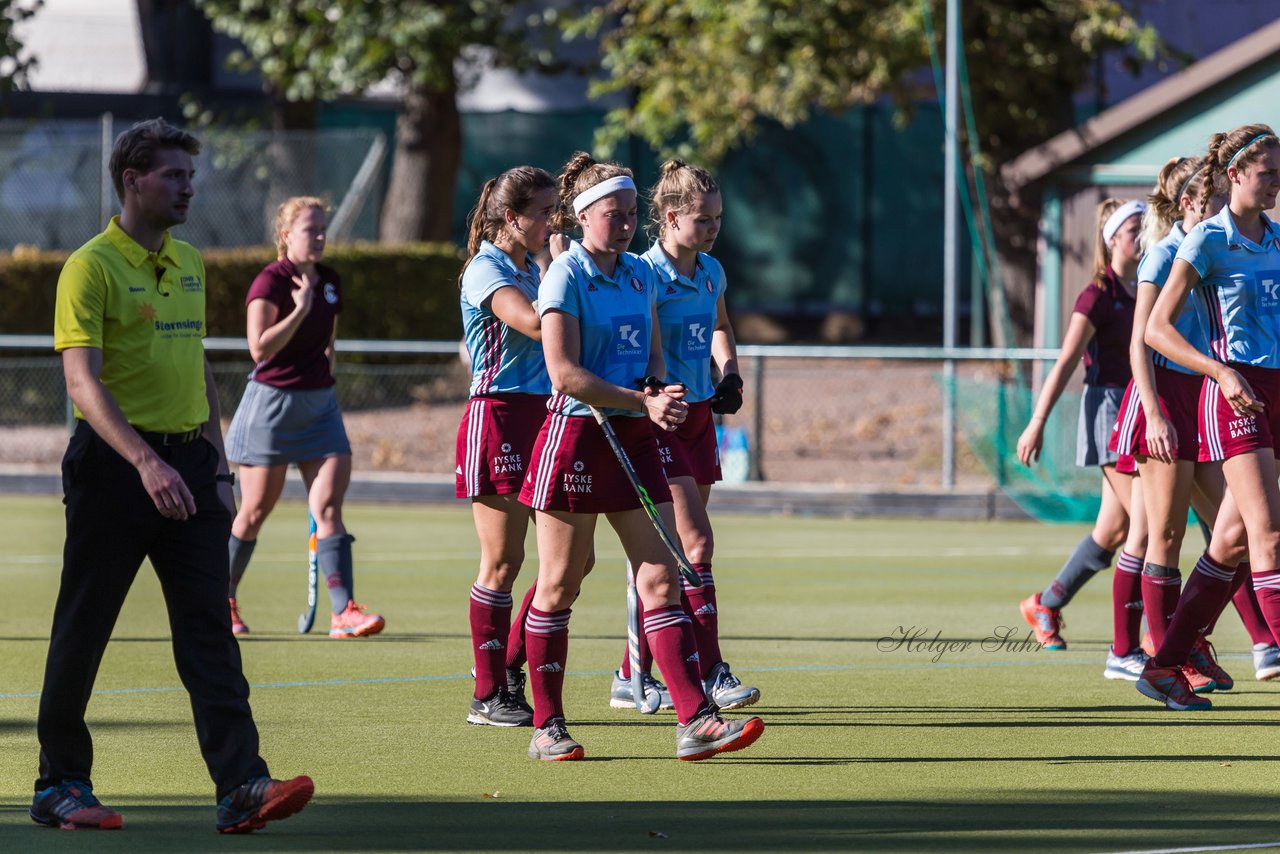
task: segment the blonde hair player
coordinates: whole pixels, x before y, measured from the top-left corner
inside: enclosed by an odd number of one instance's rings
[[[306,486],[308,506],[315,525],[316,561],[331,598],[330,638],[344,639],[374,635],[384,629],[385,619],[355,601],[352,542],[341,513],[351,474],[351,450],[335,392],[336,329],[344,298],[338,272],[323,263],[327,239],[327,217],[323,199],[299,196],[285,200],[278,208],[274,231],[279,259],[259,272],[246,294],[248,347],[255,365],[227,435],[228,458],[240,465],[241,507],[235,518],[228,547],[231,566],[229,596],[233,629],[242,635],[250,631],[240,615],[238,589],[262,528],[282,493],[289,464],[296,464]]]
[[[617,534],[634,571],[643,610],[643,629],[670,688],[677,715],[676,756],[684,760],[698,760],[751,745],[765,729],[759,718],[724,719],[704,694],[691,622],[681,605],[676,563],[642,508],[641,501],[590,410],[603,411],[668,530],[674,525],[671,500],[651,424],[673,431],[687,417],[682,386],[643,379],[665,373],[655,316],[656,288],[651,270],[628,250],[637,224],[637,190],[629,169],[579,153],[567,163],[561,176],[561,221],[579,227],[583,236],[553,261],[538,290],[544,354],[554,391],[519,500],[534,508],[540,561],[537,590],[526,621],[526,641],[536,729],[527,753],[538,760],[582,760],[585,749],[569,735],[562,701],[571,608],[589,561],[598,517],[603,514]]]
[[[1108,678],[1136,680],[1145,656],[1140,649],[1141,579],[1146,533],[1140,482],[1132,476],[1133,461],[1107,449],[1122,394],[1131,377],[1127,353],[1132,327],[1136,272],[1140,253],[1138,235],[1145,203],[1108,198],[1097,207],[1092,281],[1081,291],[1069,320],[1059,357],[1045,379],[1031,419],[1017,443],[1017,458],[1028,467],[1040,456],[1045,423],[1077,362],[1084,356],[1085,376],[1077,434],[1077,466],[1101,468],[1102,502],[1092,532],[1081,541],[1053,581],[1043,592],[1029,596],[1019,608],[1045,650],[1064,650],[1067,645],[1061,634],[1061,611],[1097,572],[1108,567],[1117,548],[1124,546],[1113,582],[1113,639],[1103,674]]]
[[[1240,561],[1248,554],[1252,581],[1263,614],[1274,637],[1280,630],[1280,501],[1275,458],[1280,435],[1280,270],[1280,229],[1263,213],[1274,206],[1280,189],[1280,141],[1268,125],[1253,124],[1211,137],[1200,205],[1206,213],[1221,179],[1229,185],[1230,198],[1223,210],[1192,228],[1179,247],[1166,283],[1151,312],[1145,342],[1170,360],[1206,376],[1198,406],[1199,460],[1220,460],[1228,489],[1216,518],[1211,543],[1189,577],[1163,641],[1138,681],[1137,690],[1175,710],[1210,709],[1210,700],[1195,695],[1180,667],[1202,632],[1226,606]],[[1206,303],[1208,354],[1199,351],[1178,328],[1175,321],[1193,289]]]
[[[654,430],[672,495],[679,539],[703,586],[695,588],[682,578],[681,601],[691,619],[699,652],[700,672],[708,697],[725,711],[757,703],[760,690],[742,684],[722,657],[719,634],[719,605],[712,568],[714,537],[706,507],[713,483],[721,479],[714,415],[735,414],[741,406],[743,382],[738,369],[735,339],[725,304],[726,279],[722,266],[709,254],[722,225],[722,195],[717,181],[703,168],[672,159],[663,164],[658,181],[651,191],[652,229],[657,239],[642,257],[657,277],[657,310],[668,382],[685,385],[688,415],[675,431]],[[610,706],[621,709],[634,705],[627,656],[612,681]],[[717,384],[711,374],[713,362],[721,378]],[[653,683],[653,676],[646,672],[642,680]]]
[[[1178,600],[1181,578],[1178,566],[1189,506],[1194,506],[1198,517],[1212,525],[1224,490],[1220,461],[1198,462],[1200,446],[1196,418],[1203,377],[1151,350],[1144,343],[1147,321],[1185,235],[1206,216],[1217,214],[1226,200],[1225,191],[1211,194],[1208,209],[1201,208],[1207,162],[1205,157],[1172,158],[1161,171],[1144,216],[1144,236],[1150,243],[1139,269],[1139,284],[1130,354],[1134,377],[1126,393],[1113,437],[1113,447],[1136,456],[1143,484],[1150,537],[1143,574],[1144,611],[1150,631],[1149,655],[1159,647]],[[1233,600],[1252,642],[1256,677],[1264,681],[1280,674],[1280,653],[1248,583],[1248,563],[1243,561],[1235,574]],[[1183,669],[1196,693],[1230,689],[1235,682],[1216,660],[1207,637],[1198,638]],[[1204,301],[1190,297],[1177,317],[1178,330],[1202,352],[1208,352]]]

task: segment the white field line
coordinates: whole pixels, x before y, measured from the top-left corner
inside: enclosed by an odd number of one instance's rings
[[[1035,546],[1031,547],[1007,546],[925,548],[860,548],[852,546],[848,549],[832,549],[812,550],[780,548],[774,550],[756,549],[740,552],[729,550],[717,551],[717,558],[722,561],[769,560],[784,558],[824,559],[964,557],[1034,557],[1067,555],[1068,547]],[[384,552],[360,553],[361,561],[444,561],[475,560],[479,548],[464,552]],[[4,558],[6,563],[39,565],[58,564],[63,560],[60,554],[42,555],[11,555]],[[295,558],[267,554],[255,557],[255,563],[293,563]]]
[[[1147,849],[1118,852],[1107,852],[1107,854],[1194,854],[1194,852],[1209,852],[1255,850],[1271,848],[1280,849],[1280,841],[1253,843],[1229,845],[1156,849]]]

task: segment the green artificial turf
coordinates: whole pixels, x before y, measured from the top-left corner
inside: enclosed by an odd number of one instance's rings
[[[751,750],[696,764],[675,761],[673,714],[650,717],[608,709],[609,672],[623,655],[624,575],[620,547],[603,520],[598,535],[598,565],[575,607],[565,695],[572,733],[586,747],[585,763],[536,763],[525,756],[531,730],[476,727],[464,723],[470,691],[467,604],[477,553],[467,508],[352,505],[346,515],[356,541],[357,598],[388,617],[388,630],[377,638],[341,642],[295,632],[305,600],[305,507],[284,503],[268,523],[240,593],[243,615],[254,631],[241,644],[264,755],[276,776],[312,775],[318,795],[303,813],[251,837],[218,837],[213,831],[213,789],[197,751],[189,706],[174,671],[158,583],[145,567],[123,610],[88,712],[96,743],[95,787],[104,801],[125,813],[124,831],[67,833],[35,827],[26,816],[37,757],[34,721],[60,561],[62,509],[53,498],[0,497],[4,615],[0,620],[0,852],[80,850],[105,851],[1116,851],[1255,844],[1280,839],[1278,822],[1280,689],[1253,682],[1246,636],[1230,610],[1214,638],[1238,686],[1209,713],[1171,713],[1101,674],[1110,632],[1110,572],[1097,578],[1068,610],[1068,651],[1050,654],[1027,646],[1016,602],[1045,584],[1086,529],[1025,523],[969,523],[716,516],[717,572],[724,654],[745,682],[759,686],[767,731]]]

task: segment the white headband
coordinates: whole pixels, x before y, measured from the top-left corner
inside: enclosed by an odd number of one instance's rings
[[[587,207],[607,195],[625,189],[636,190],[636,186],[632,178],[624,175],[619,175],[601,182],[580,193],[574,200],[573,204],[575,215],[580,213]]]
[[[1113,212],[1106,220],[1102,230],[1103,241],[1109,243],[1122,224],[1131,217],[1145,212],[1147,205],[1143,202],[1134,200],[1124,203]]]

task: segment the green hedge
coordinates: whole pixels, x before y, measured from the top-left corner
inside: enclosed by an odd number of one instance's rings
[[[457,278],[463,258],[456,247],[446,244],[414,244],[406,245],[351,244],[329,246],[325,260],[343,276],[345,303],[338,334],[346,338],[451,340],[462,337]],[[4,296],[4,309],[0,313],[0,334],[51,334],[57,277],[69,253],[22,250],[15,254],[0,254],[0,291]],[[244,336],[245,324],[244,297],[253,278],[261,268],[275,259],[273,247],[204,250],[207,279],[207,321],[210,336]]]

